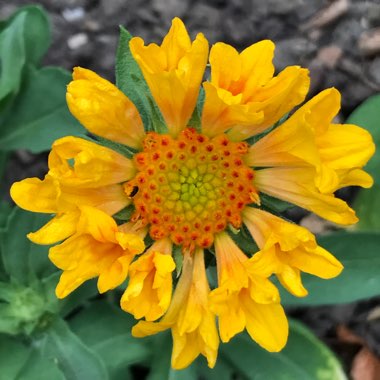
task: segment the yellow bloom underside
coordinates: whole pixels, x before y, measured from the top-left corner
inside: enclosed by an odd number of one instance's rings
[[[245,329],[256,342],[269,351],[280,351],[287,342],[288,325],[278,291],[269,278],[274,274],[289,292],[300,297],[307,295],[300,274],[305,272],[327,279],[339,275],[343,266],[328,252],[318,245],[312,233],[260,208],[260,194],[266,194],[293,203],[336,223],[345,225],[357,222],[356,214],[345,202],[334,195],[336,190],[349,185],[370,187],[373,179],[362,169],[375,151],[370,134],[358,126],[331,123],[340,106],[340,95],[336,89],[325,90],[303,105],[282,124],[265,134],[267,130],[305,99],[309,86],[308,70],[295,66],[289,67],[276,75],[273,64],[274,44],[270,41],[257,42],[240,53],[225,43],[216,43],[209,52],[208,42],[201,33],[191,40],[182,21],[176,18],[161,45],[151,44],[146,46],[141,38],[132,38],[129,46],[166,124],[166,132],[146,131],[137,108],[118,88],[89,70],[75,67],[72,80],[67,89],[67,101],[70,111],[92,134],[127,146],[138,153],[127,157],[90,139],[67,137],[55,141],[49,156],[49,170],[44,179],[29,178],[12,185],[11,196],[19,206],[30,211],[54,214],[53,219],[40,229],[27,235],[34,242],[40,244],[58,244],[50,249],[49,258],[63,272],[56,290],[58,298],[65,297],[88,279],[97,277],[99,292],[103,293],[120,285],[129,277],[128,285],[121,299],[121,308],[141,321],[133,328],[132,335],[141,337],[171,328],[173,339],[172,367],[185,368],[201,353],[212,368],[215,364],[220,338],[224,343]],[[200,124],[195,129],[187,126],[195,109],[208,58],[212,76],[202,84],[205,95]],[[260,251],[243,252],[230,236],[230,230],[238,234],[244,223]],[[205,268],[204,255],[216,255],[218,282],[211,291]],[[131,217],[118,225],[113,215],[127,208]],[[183,267],[176,268],[173,251],[183,254]],[[252,146],[248,138],[265,133]],[[173,278],[179,271],[181,276],[173,290]],[[146,248],[148,234],[153,243]]]

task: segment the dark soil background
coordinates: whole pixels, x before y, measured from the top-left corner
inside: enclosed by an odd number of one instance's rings
[[[41,0],[35,2],[43,5],[49,14],[52,26],[53,43],[43,64],[62,66],[69,70],[78,65],[88,67],[113,82],[115,55],[118,38],[118,25],[123,25],[134,35],[140,35],[148,42],[160,42],[170,25],[171,19],[175,16],[181,17],[192,35],[202,31],[211,44],[220,41],[228,42],[240,50],[261,39],[272,39],[277,45],[275,63],[278,71],[288,65],[301,65],[310,69],[312,82],[310,96],[324,88],[335,86],[342,94],[342,109],[337,119],[343,122],[354,108],[371,95],[380,91],[380,0],[212,0],[208,1],[196,0]],[[299,308],[289,311],[291,315],[302,320],[334,350],[354,380],[380,380],[380,366],[376,358],[380,356],[380,299],[373,299],[364,302],[332,307]],[[23,151],[14,156],[5,182],[10,183],[19,179],[45,172],[46,155],[33,156]],[[289,216],[317,233],[322,233],[331,227],[326,222],[295,208]],[[15,11],[19,6],[33,3],[25,0],[0,0],[0,19],[5,18]],[[349,190],[341,193],[344,198],[351,199],[355,191]]]

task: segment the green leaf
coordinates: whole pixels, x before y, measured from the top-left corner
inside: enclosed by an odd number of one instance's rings
[[[70,80],[70,75],[65,71],[61,69],[52,67],[47,67],[39,70],[29,67],[28,73],[20,93],[13,104],[12,111],[4,121],[0,131],[0,149],[6,150],[23,149],[27,149],[35,153],[47,150],[49,150],[54,140],[67,135],[80,135],[84,133],[84,129],[80,125],[72,116],[68,110],[65,99],[66,86]]]
[[[365,169],[373,176],[375,183],[371,189],[361,189],[355,199],[353,207],[356,211],[360,221],[355,225],[355,230],[380,232],[380,215],[378,211],[380,206],[380,152],[378,148],[374,155],[366,166]],[[356,124],[365,128],[371,133],[377,146],[380,146],[380,93],[369,98],[358,107],[347,119],[347,123]]]
[[[48,20],[45,12],[38,6],[27,6],[19,10],[6,21],[2,26],[0,33],[0,100],[11,93],[17,93],[20,86],[23,68],[26,63],[37,65],[46,52],[50,42],[50,29]]]
[[[27,212],[19,208],[15,207],[8,220],[7,227],[5,231],[1,233],[1,249],[5,270],[11,278],[21,284],[28,285],[38,280],[48,276],[56,270],[48,258],[48,246],[43,246],[34,244],[28,240],[26,236],[29,232],[37,230],[49,220],[49,215]]]
[[[32,348],[16,338],[11,338],[4,335],[0,335],[0,358],[1,378],[5,380],[39,380],[43,379],[54,380],[65,380],[65,378],[54,362],[42,356],[38,348]]]
[[[130,332],[131,328],[136,322],[133,317],[110,304],[104,301],[99,301],[93,303],[87,308],[76,315],[71,319],[70,324],[72,331],[76,333],[88,347],[92,349],[104,362],[111,376],[117,373],[124,369],[126,370],[131,364],[138,363],[148,358],[150,354],[150,350],[141,339],[133,338]]]
[[[87,281],[83,284],[77,289],[62,300],[59,300],[60,314],[62,317],[66,317],[72,313],[86,305],[90,299],[94,298],[99,295],[95,279]],[[58,279],[61,274],[60,271],[54,282],[54,289],[58,282]],[[56,297],[54,292],[53,297]]]
[[[360,190],[354,202],[353,207],[356,211],[359,221],[354,227],[354,229],[359,231],[376,232],[380,232],[380,212],[379,214],[380,206],[380,184],[375,183],[372,188],[368,189],[364,189]]]
[[[120,27],[120,35],[116,58],[116,82],[117,86],[134,104],[138,110],[142,119],[146,131],[150,131],[153,130],[162,133],[166,133],[167,129],[161,114],[151,95],[142,73],[138,65],[132,55],[129,47],[129,43],[132,37],[128,31],[122,27]]]
[[[297,298],[292,296],[284,291],[282,297],[283,304],[290,305],[317,305],[347,303],[380,295],[380,257],[379,253],[380,241],[380,234],[366,233],[344,233],[340,232],[318,238],[319,244],[330,252],[342,262],[344,269],[341,275],[333,279],[325,280],[309,275],[303,275],[303,282],[305,286],[309,291],[309,295],[304,298]]]
[[[290,325],[290,333],[288,342],[285,348],[279,353],[270,353],[265,350],[252,341],[247,334],[240,334],[227,344],[221,346],[219,360],[228,363],[242,379],[263,380],[271,379],[282,380],[345,380],[347,379],[339,363],[331,351],[306,328],[299,323],[293,321]],[[212,370],[203,372],[203,376],[208,379]]]
[[[169,331],[165,331],[161,333],[154,336],[152,344],[153,354],[150,364],[150,371],[147,380],[154,380],[169,379],[170,373],[172,372],[171,365],[172,341],[171,336]]]
[[[66,323],[61,319],[57,319],[46,332],[39,344],[41,348],[41,352],[44,357],[54,360],[67,379],[74,380],[90,379],[93,380],[106,380],[109,378],[104,364],[97,354],[87,347],[80,339],[77,335],[72,332]]]
[[[53,360],[50,360],[42,356],[41,351],[33,350],[24,366],[21,369],[16,379],[17,380],[39,380],[43,379],[54,380],[66,380],[63,374]]]
[[[365,101],[358,107],[355,110],[348,118],[346,121],[346,123],[359,125],[369,131],[373,137],[376,146],[380,146],[380,94],[372,96]],[[376,183],[380,186],[380,153],[377,153],[369,162],[364,169],[367,171],[373,176]]]
[[[263,193],[260,193],[260,197],[261,203],[263,207],[269,209],[269,211],[273,211],[277,213],[281,213],[290,208],[294,207],[294,205],[282,200],[275,198]]]
[[[25,54],[25,47],[23,37],[23,30],[26,18],[26,13],[24,12],[17,16],[10,24],[1,31],[0,36],[0,100],[4,99],[9,94],[18,92],[21,82],[22,70],[26,61]]]
[[[20,341],[15,338],[9,337],[4,335],[0,335],[0,358],[1,378],[11,380],[16,379],[17,375],[21,369],[27,361],[30,353],[27,347]]]
[[[239,380],[246,377],[238,376],[238,372],[233,364],[229,362],[228,356],[226,356],[220,351],[218,357],[215,367],[211,370],[207,365],[206,360],[202,359],[202,357],[200,361],[199,359],[191,366],[197,365],[199,374],[205,379],[210,380]]]

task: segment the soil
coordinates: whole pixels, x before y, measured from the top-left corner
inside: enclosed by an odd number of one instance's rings
[[[51,18],[53,39],[51,47],[43,64],[62,66],[69,70],[78,65],[89,68],[112,81],[114,77],[114,64],[118,35],[118,25],[123,25],[134,35],[138,35],[151,42],[159,42],[168,29],[171,19],[175,16],[181,17],[193,36],[198,32],[203,32],[211,43],[222,41],[231,44],[240,50],[261,39],[272,39],[276,44],[275,66],[279,71],[286,66],[297,64],[309,68],[311,75],[311,96],[322,89],[333,86],[339,89],[342,95],[342,109],[336,120],[342,121],[365,99],[380,90],[380,0],[202,0],[43,0],[35,2],[44,6]],[[346,370],[356,380],[360,379],[351,368],[354,358],[365,342],[373,353],[380,356],[380,298],[341,306],[290,309],[290,314],[304,322],[335,351],[344,364]],[[8,184],[18,179],[41,174],[46,170],[46,155],[33,156],[24,150],[13,157],[6,178]],[[325,223],[296,208],[289,216],[319,233],[329,227]],[[5,18],[21,5],[30,4],[30,0],[0,0],[0,19]],[[341,328],[346,326],[363,339],[362,343],[354,342],[347,338],[347,331]],[[349,200],[354,195],[354,190],[348,190],[341,195]]]

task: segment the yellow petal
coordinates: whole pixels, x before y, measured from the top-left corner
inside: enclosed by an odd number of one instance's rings
[[[211,368],[215,365],[219,342],[215,321],[215,317],[208,307],[208,297],[210,291],[206,274],[203,250],[197,249],[194,254],[194,264],[192,284],[187,301],[187,302],[179,313],[178,320],[172,331],[173,335],[173,346],[172,363],[173,367],[178,369],[183,368],[191,363],[200,353],[207,357],[208,364]]]
[[[19,182],[15,182],[12,186],[10,192],[12,198],[19,207],[29,211],[45,213],[53,213],[57,212],[57,198],[59,195],[59,189],[56,182],[50,177],[47,175],[43,181],[37,178],[28,178]]]
[[[223,232],[216,235],[215,240],[215,249],[217,262],[218,282],[219,287],[223,287],[226,283],[230,289],[240,289],[247,286],[248,280],[244,263],[248,259],[245,255],[232,240],[227,233]]]
[[[68,136],[55,141],[49,156],[49,175],[59,180],[61,184],[68,186],[85,187],[97,187],[110,185],[126,181],[132,178],[136,171],[133,162],[129,159],[112,150],[89,141],[76,137]],[[74,161],[72,165],[70,161]]]
[[[174,18],[170,29],[160,46],[153,44],[146,46],[140,37],[131,38],[130,47],[133,57],[139,65],[152,94],[166,122],[171,135],[176,136],[186,127],[195,107],[199,92],[199,88],[207,62],[208,48],[208,43],[202,34],[198,34],[192,43],[183,23],[179,18]]]
[[[169,328],[170,328],[171,325],[167,323],[159,323],[141,320],[132,328],[132,336],[139,338],[157,334],[158,333],[164,331]]]
[[[130,264],[135,256],[134,252],[120,249],[121,248],[116,246],[112,248],[114,252],[115,256],[120,256],[115,258],[113,262],[111,261],[102,266],[102,267],[98,274],[99,276],[97,284],[98,289],[101,294],[107,291],[115,288],[123,283],[127,277]]]
[[[121,299],[121,305],[122,309],[134,315],[136,319],[145,317],[147,321],[152,321],[161,317],[167,310],[171,301],[172,291],[172,273],[175,268],[175,264],[171,254],[172,245],[169,239],[163,239],[163,241],[158,241],[153,244],[151,248],[133,263],[130,268],[129,273],[130,278],[128,286]]]
[[[318,246],[315,250],[311,251],[307,251],[300,249],[296,249],[289,257],[289,263],[294,266],[297,267],[304,272],[309,273],[324,279],[328,279],[333,278],[337,276],[341,273],[343,269],[343,265],[330,253],[326,250]]]
[[[58,211],[63,212],[76,210],[78,205],[89,206],[96,208],[110,215],[113,215],[131,203],[131,202],[127,197],[121,185],[117,184],[114,185],[104,186],[96,188],[82,188],[74,186],[60,186],[61,194],[57,202]]]
[[[366,130],[355,125],[345,124],[331,124],[325,133],[317,136],[317,143],[319,147],[319,151],[323,161],[327,163],[331,167],[335,169],[349,169],[357,167],[363,167],[373,155],[375,151],[375,146],[371,135]]]
[[[314,235],[304,228],[284,220],[265,211],[248,207],[244,210],[243,217],[244,222],[252,236],[258,244],[261,250],[255,254],[249,260],[246,265],[249,272],[269,276],[274,273],[276,274],[283,286],[294,295],[300,297],[307,295],[307,291],[303,286],[301,281],[300,270],[323,278],[331,278],[337,276],[343,268],[340,262],[334,258],[331,254],[316,244]]]
[[[217,87],[212,83],[204,82],[203,86],[205,91],[205,101],[202,113],[202,133],[210,137],[223,133],[233,125],[237,125],[242,129],[247,126],[248,129],[252,125],[256,126],[261,124],[264,118],[264,113],[257,107],[252,107],[248,104],[241,104],[242,94],[235,95],[235,96],[228,91]]]
[[[143,125],[139,114],[133,103],[115,86],[92,71],[79,67],[75,67],[73,73],[73,81],[68,85],[67,90],[66,99],[71,113],[85,126],[87,130],[94,134],[116,142],[124,144],[134,148],[141,148],[145,133]]]
[[[212,369],[215,365],[218,353],[219,339],[215,323],[215,317],[209,312],[204,314],[199,330],[181,335],[179,333],[178,329],[174,327],[172,330],[173,340],[172,368],[179,370],[185,368],[192,363],[200,353],[206,357],[208,365]]]
[[[302,283],[300,270],[296,268],[286,265],[281,273],[278,273],[277,276],[281,283],[287,291],[297,297],[303,297],[307,296],[308,292],[304,287]]]
[[[77,228],[78,233],[87,234],[91,235],[94,239],[100,242],[109,242],[116,243],[115,235],[118,229],[115,220],[111,217],[105,213],[101,211],[96,208],[87,206],[80,206],[80,216]]]
[[[30,233],[27,236],[31,241],[37,244],[48,245],[61,241],[72,235],[76,232],[76,228],[79,217],[79,212],[68,212],[70,213],[60,214],[56,215],[56,216],[36,232]]]
[[[288,111],[303,100],[309,87],[308,71],[297,67],[289,67],[273,79],[274,68],[272,63],[274,47],[273,41],[264,40],[249,47],[240,54],[232,47],[223,43],[218,43],[213,46],[210,53],[211,75],[211,82],[204,82],[205,100],[202,116],[202,130],[206,135],[211,136],[222,133],[229,129],[228,135],[233,140],[237,141],[245,139],[261,132],[277,121]]]
[[[250,298],[257,303],[261,304],[265,304],[280,303],[280,298],[279,293],[277,287],[273,284],[268,279],[261,275],[257,275],[252,269],[250,272],[250,285],[249,283]]]
[[[246,298],[243,300],[245,309],[247,310],[246,317],[247,330],[252,339],[256,341],[261,346],[271,352],[278,352],[285,346],[288,336],[288,322],[284,311],[281,305],[277,304],[260,304],[251,302]]]
[[[238,141],[243,140],[262,132],[279,120],[297,105],[304,100],[309,88],[310,82],[308,70],[295,66],[290,66],[285,69],[276,77],[275,77],[265,86],[256,90],[249,100],[250,105],[258,110],[262,111],[264,115],[263,121],[259,125],[249,126],[246,129],[239,126],[234,126],[228,133],[229,138],[234,141]]]
[[[293,166],[297,167],[309,165],[319,166],[321,162],[315,140],[315,136],[313,130],[306,122],[304,118],[305,114],[298,114],[297,112],[281,125],[252,145],[246,157],[246,162],[249,166],[260,167],[289,167]]]
[[[246,319],[245,314],[243,310],[240,305],[240,301],[238,293],[233,295],[225,293],[223,297],[218,301],[223,304],[223,311],[216,308],[218,302],[215,297],[217,294],[218,288],[211,292],[210,297],[211,309],[218,315],[219,325],[219,329],[220,337],[223,343],[227,343],[237,334],[243,331],[246,325]]]
[[[343,201],[337,198],[332,194],[322,194],[313,184],[315,174],[312,169],[271,168],[260,170],[256,172],[255,183],[258,190],[280,199],[290,202],[313,212],[324,218],[336,223],[346,225],[357,223],[357,218],[354,211]]]
[[[270,213],[260,209],[251,207],[245,207],[243,214],[243,219],[245,224],[256,242],[261,249],[264,248],[268,250],[278,243],[282,250],[287,251],[293,250],[301,244],[314,249],[316,246],[314,235],[305,228],[299,226],[293,223],[288,222]]]
[[[359,186],[365,188],[369,188],[373,186],[374,181],[372,177],[368,173],[363,170],[359,169],[352,169],[354,170],[342,171],[337,170],[337,174],[339,178],[339,187],[354,186]]]
[[[91,224],[83,222],[83,217],[79,224],[82,224],[79,229],[80,233],[78,233],[69,238],[59,245],[52,247],[49,252],[49,258],[56,266],[64,271],[56,290],[58,298],[64,297],[74,290],[85,281],[91,278],[98,276],[98,288],[101,293],[114,288],[121,284],[127,277],[129,266],[135,255],[141,253],[144,249],[144,244],[141,238],[136,235],[131,234],[128,238],[130,245],[125,249],[119,245],[114,235],[118,233],[113,230],[113,219],[105,214],[103,215],[95,215],[100,226],[95,226],[96,220]],[[106,218],[112,219],[112,222],[107,224]],[[105,231],[100,231],[103,227]]]

